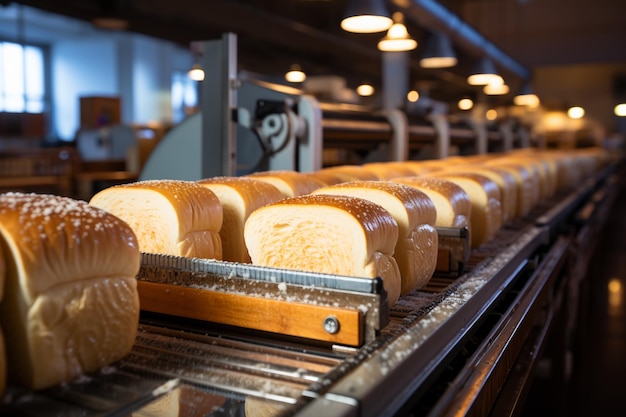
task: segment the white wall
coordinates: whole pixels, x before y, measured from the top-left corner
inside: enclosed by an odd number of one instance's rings
[[[63,40],[54,43],[51,48],[52,95],[53,117],[52,124],[54,133],[62,140],[72,140],[79,126],[80,117],[79,100],[81,96],[120,96],[122,103],[122,122],[127,123],[170,122],[172,118],[171,99],[171,81],[173,71],[186,71],[193,63],[193,58],[187,49],[171,43],[140,35],[125,33],[104,33],[77,39]]]
[[[111,41],[103,39],[75,40],[57,42],[51,49],[52,95],[53,119],[52,123],[53,129],[60,139],[72,140],[79,125],[80,116],[79,101],[80,96],[116,96],[119,92],[119,84],[117,68],[115,45]]]

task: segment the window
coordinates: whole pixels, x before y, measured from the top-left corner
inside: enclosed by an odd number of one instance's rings
[[[196,110],[198,103],[198,83],[190,79],[186,73],[180,72],[174,72],[172,79],[172,90],[171,95],[173,115],[173,122],[178,123],[182,121],[188,115]]]
[[[45,108],[44,62],[43,49],[33,46],[23,46],[17,43],[7,42],[0,42],[0,111],[9,112],[15,112],[42,113]]]

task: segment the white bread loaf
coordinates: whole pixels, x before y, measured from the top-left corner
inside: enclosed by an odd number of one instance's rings
[[[223,211],[219,200],[210,189],[194,182],[173,180],[150,180],[114,186],[103,190],[92,197],[90,204],[103,209],[123,219],[135,231],[142,252],[188,257],[222,259],[222,247],[219,233],[223,219]]]
[[[512,220],[517,216],[518,202],[518,184],[513,174],[504,169],[497,167],[493,167],[478,165],[458,165],[441,172],[475,173],[486,177],[496,183],[500,191],[502,208],[502,224],[506,224]]]
[[[414,187],[423,192],[432,200],[436,208],[437,214],[435,226],[440,227],[461,228],[470,226],[471,210],[471,204],[469,196],[461,187],[450,181],[441,178],[429,177],[402,177],[391,180],[394,182],[408,185]]]
[[[307,195],[283,200],[262,207],[251,214],[245,225],[244,236],[253,264],[290,269],[368,278],[382,277],[391,305],[400,295],[401,280],[397,264],[392,255],[398,238],[398,226],[391,214],[377,204],[359,198],[328,195]]]
[[[428,172],[431,172],[439,167],[435,168],[426,160],[421,161],[411,160],[403,161],[397,163],[402,165],[404,169],[406,169],[412,173],[405,175],[408,176],[419,176],[423,175]]]
[[[533,207],[536,205],[539,193],[538,178],[533,172],[523,165],[510,162],[498,158],[487,162],[483,165],[486,167],[495,167],[506,171],[513,175],[517,183],[517,188],[518,192],[517,203],[516,217],[523,217],[529,214]]]
[[[490,240],[502,226],[502,220],[501,197],[499,189],[496,183],[483,175],[471,173],[434,173],[428,175],[436,175],[441,178],[451,181],[463,188],[470,198],[471,206],[470,234],[471,246],[473,248],[480,246]]]
[[[395,178],[414,175],[413,171],[400,162],[372,162],[361,165],[363,168],[373,173],[380,180],[389,180]]]
[[[515,153],[503,159],[520,164],[535,172],[535,174],[538,180],[538,195],[537,202],[542,201],[549,198],[553,195],[557,180],[556,175],[551,172],[549,164],[537,155],[530,156],[524,153]]]
[[[436,219],[436,210],[434,204],[427,195],[415,188],[403,184],[379,181],[355,181],[334,186],[326,187],[317,190],[312,194],[322,194],[343,195],[362,198],[373,202],[383,207],[393,216],[399,226],[399,235],[393,255],[398,265],[401,277],[401,295],[407,294],[426,285],[431,278],[436,266],[438,251],[438,235],[434,227]]]
[[[222,259],[233,262],[250,263],[251,259],[246,248],[243,233],[245,223],[249,215],[255,210],[265,205],[284,198],[283,194],[273,185],[267,182],[252,178],[240,177],[215,177],[197,181],[198,183],[210,189],[218,198],[221,204],[223,212],[223,222],[219,232],[222,246]]]
[[[286,197],[294,197],[311,193],[312,191],[325,185],[322,181],[311,176],[296,171],[282,170],[275,171],[270,171],[256,172],[248,175],[247,177],[267,182],[274,186]]]
[[[346,182],[344,177],[331,172],[327,172],[323,170],[319,170],[317,171],[303,173],[303,175],[313,178],[314,180],[322,182],[324,184],[323,186],[335,185],[341,183]]]
[[[336,176],[341,179],[341,182],[346,182],[360,180],[378,180],[377,175],[362,166],[356,165],[341,165],[321,169],[319,172],[326,175],[331,174]]]
[[[4,300],[0,305],[0,320],[6,336],[7,365],[10,383],[33,389],[42,389],[71,380],[84,373],[91,372],[117,361],[129,353],[135,340],[139,316],[139,302],[135,280],[140,267],[140,254],[136,237],[131,228],[117,217],[84,202],[56,196],[46,195],[8,193],[0,196],[0,239],[7,266]]]

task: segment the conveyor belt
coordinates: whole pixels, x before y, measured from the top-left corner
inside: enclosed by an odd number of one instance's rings
[[[474,398],[469,407],[488,407],[494,400],[476,393],[459,390],[458,378],[479,381],[488,392],[489,383],[500,383],[507,374],[496,365],[511,364],[529,332],[528,325],[520,329],[513,321],[531,323],[536,310],[534,302],[547,295],[543,288],[555,279],[551,271],[557,270],[568,244],[552,238],[578,211],[601,184],[601,177],[568,194],[540,204],[529,216],[504,227],[494,240],[471,252],[466,273],[459,278],[435,277],[425,288],[403,297],[391,308],[389,322],[376,337],[359,348],[310,343],[294,338],[276,338],[261,332],[212,325],[202,321],[149,314],[143,314],[136,343],[130,355],[115,365],[66,385],[34,394],[10,386],[0,414],[26,416],[143,416],[142,407],[169,400],[179,408],[186,407],[186,415],[243,416],[246,398],[259,398],[281,404],[285,414],[316,417],[337,415],[376,416],[404,414],[427,415],[431,412],[446,413],[450,402],[462,396]],[[476,359],[481,357],[495,360],[481,380],[472,370],[486,365]],[[505,350],[510,345],[504,340],[499,344],[508,354],[494,351],[490,341],[499,341],[509,333],[514,350]]]

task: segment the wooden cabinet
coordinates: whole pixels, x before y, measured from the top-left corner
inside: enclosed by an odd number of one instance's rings
[[[99,128],[103,126],[116,125],[120,124],[121,120],[121,101],[119,97],[89,96],[80,98],[80,129],[92,129]]]

